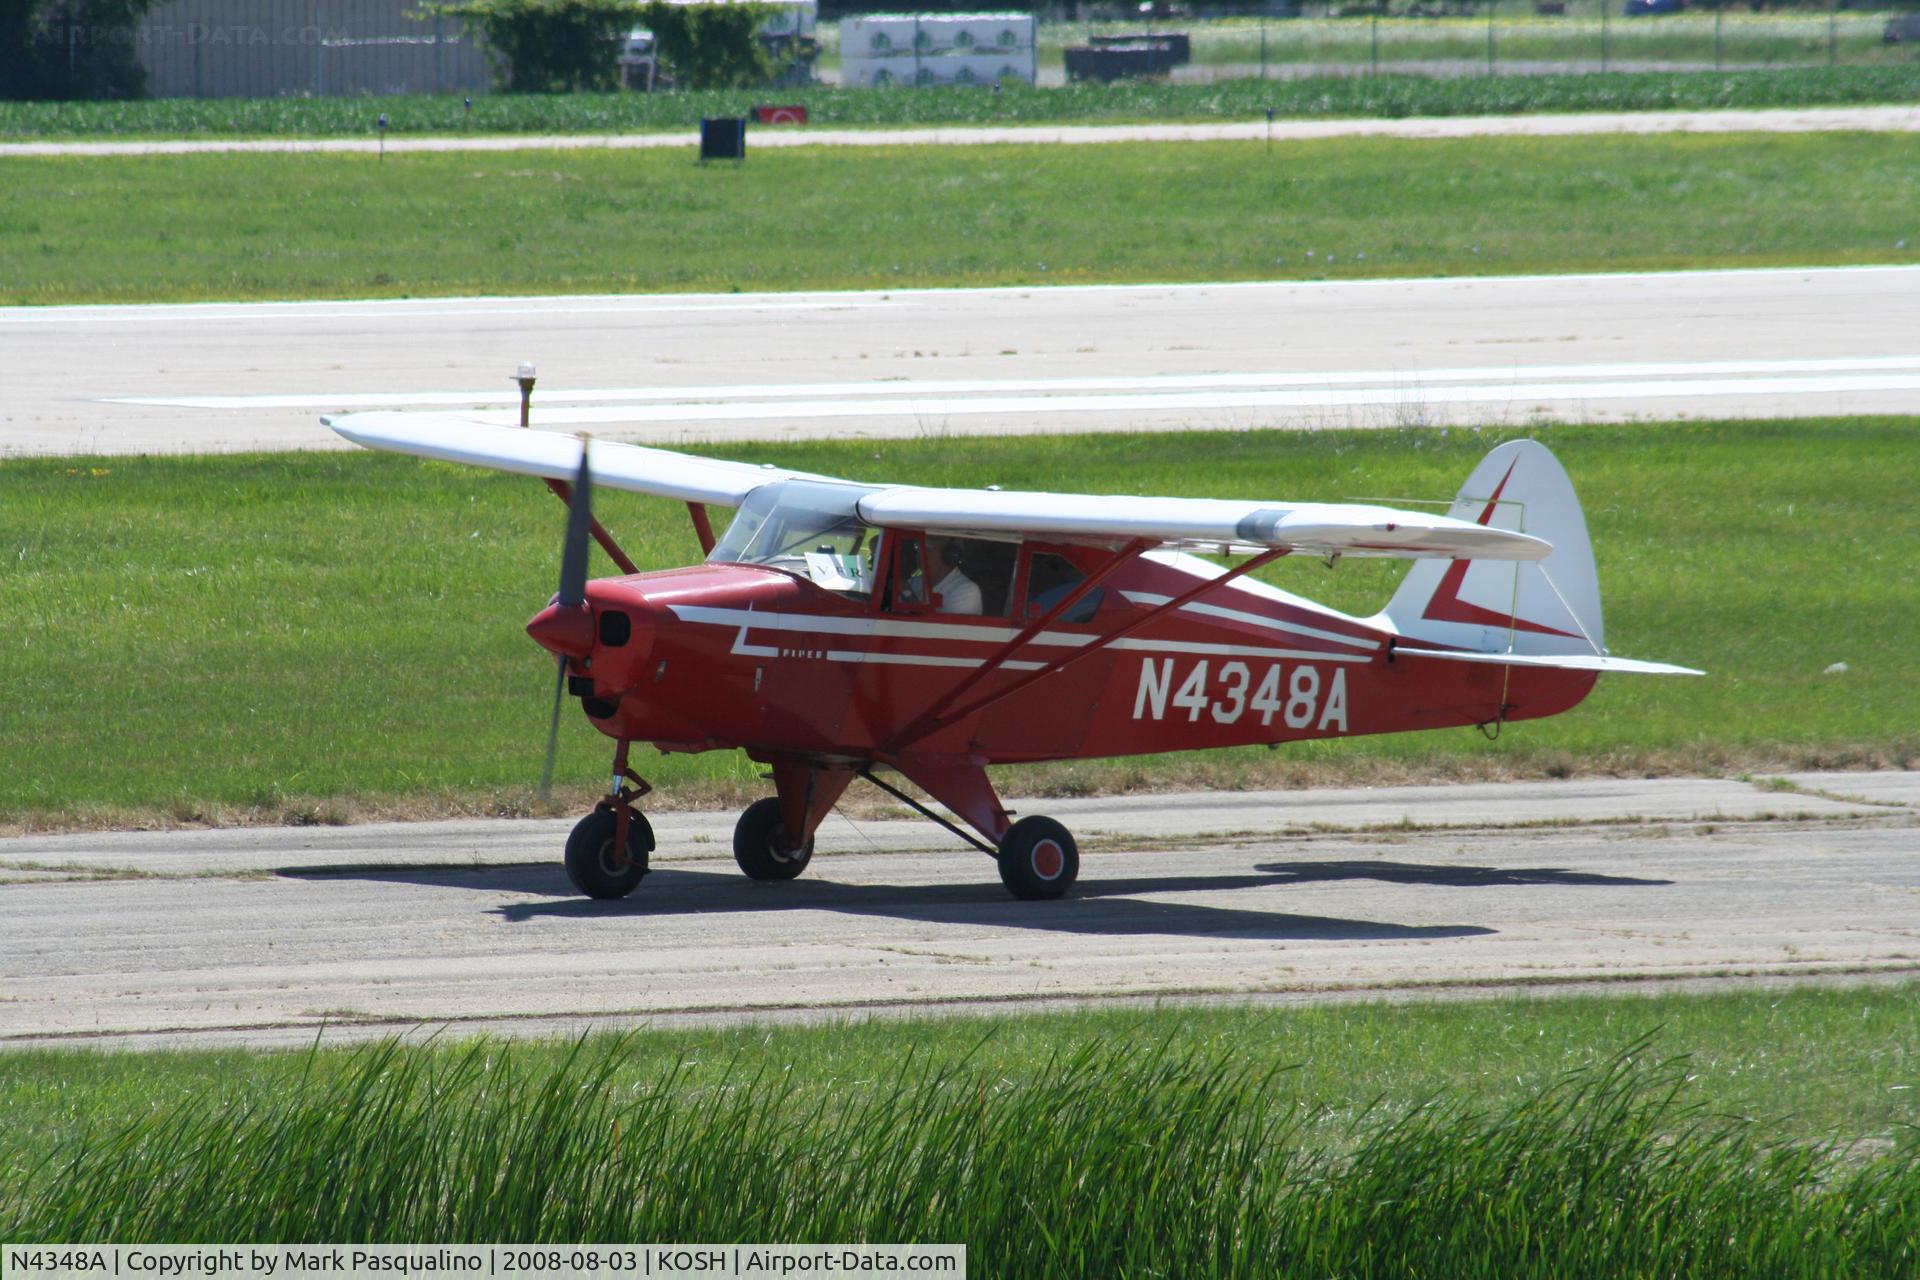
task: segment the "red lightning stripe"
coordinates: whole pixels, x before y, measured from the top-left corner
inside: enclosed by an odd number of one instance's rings
[[[1447,570],[1422,615],[1425,619],[1460,623],[1513,628],[1520,631],[1574,638],[1573,634],[1463,601],[1458,593],[1470,566],[1470,561],[1456,559]],[[1476,522],[1487,527],[1519,459],[1515,459],[1490,498]]]

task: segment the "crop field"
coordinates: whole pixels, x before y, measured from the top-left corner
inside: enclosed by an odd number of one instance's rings
[[[1910,986],[1646,999],[1573,999],[1286,1011],[1215,1009],[636,1034],[557,1045],[490,1042],[267,1055],[11,1053],[0,1062],[0,1239],[451,1240],[965,1241],[977,1275],[1906,1276],[1920,1258],[1920,1164],[1913,1141],[1916,1022]]]
[[[0,824],[32,827],[528,812],[540,765],[553,668],[520,629],[554,589],[563,511],[541,487],[522,478],[377,454],[1,460],[0,693],[11,757],[0,775]],[[970,486],[1065,474],[1086,491],[1336,499],[1449,498],[1487,448],[1509,436],[1533,433],[1558,451],[1581,493],[1594,536],[1613,651],[1707,668],[1708,678],[1609,678],[1571,715],[1514,727],[1493,743],[1470,731],[1016,770],[1003,783],[1017,793],[1189,785],[1270,786],[1329,779],[1748,771],[1873,764],[1910,766],[1920,751],[1920,692],[1910,675],[1920,591],[1908,569],[1920,536],[1920,421],[1872,419],[1477,431],[1241,432],[742,446],[742,457],[851,478]],[[641,566],[681,565],[697,554],[681,508],[615,493],[600,513]],[[757,769],[733,752],[641,762],[671,804],[730,802],[758,786]],[[1384,604],[1398,569],[1380,561],[1327,569],[1318,562],[1274,566],[1279,585],[1364,615]],[[567,718],[558,777],[579,783],[558,801],[566,812],[602,774],[608,745],[582,721]]]
[[[1345,75],[1263,80],[1243,76],[1204,85],[1139,81],[1038,89],[1009,84],[996,93],[973,87],[846,91],[823,87],[778,90],[779,100],[807,105],[813,125],[831,127],[1159,122],[1261,119],[1270,106],[1279,118],[1450,116],[1558,112],[1742,109],[1907,103],[1920,100],[1920,65],[1909,59],[1887,65],[1613,73],[1437,78],[1407,74]],[[473,100],[471,110],[453,95],[47,103],[0,102],[0,140],[113,138],[372,136],[383,114],[393,134],[592,134],[693,130],[702,117],[743,114],[770,96],[766,89],[662,94],[486,95]],[[1372,42],[1365,23],[1349,23],[1340,37],[1348,55],[1366,56]],[[1426,23],[1383,48],[1425,57]],[[1220,56],[1247,56],[1247,34],[1224,26]],[[1484,25],[1457,37],[1474,45],[1469,55],[1485,59]]]
[[[1842,134],[1326,141],[1265,146],[1259,142],[1059,147],[812,149],[754,154],[745,164],[700,167],[679,151],[401,155],[231,155],[0,159],[0,303],[876,287],[1481,274],[1920,261],[1920,136]]]

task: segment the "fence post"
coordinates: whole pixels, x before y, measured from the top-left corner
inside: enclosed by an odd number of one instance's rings
[[[1264,82],[1268,77],[1268,47],[1267,14],[1263,11],[1261,15],[1260,32],[1260,77]]]
[[[1377,6],[1370,19],[1370,62],[1371,74],[1377,78],[1379,72],[1379,41],[1378,34],[1379,14]]]
[[[1722,32],[1724,9],[1724,3],[1716,3],[1715,12],[1714,43],[1714,61],[1716,73],[1723,70],[1723,43]]]
[[[1610,51],[1609,40],[1610,27],[1609,18],[1611,0],[1601,0],[1600,8],[1601,16],[1601,71],[1603,75],[1609,70],[1609,55]]]
[[[1836,65],[1837,53],[1837,22],[1838,0],[1830,0],[1828,64],[1830,68]]]
[[[1494,20],[1496,8],[1496,0],[1486,0],[1487,8],[1487,73],[1490,77],[1495,74],[1495,33]]]
[[[323,96],[323,84],[324,33],[320,5],[316,2],[312,7],[312,30],[314,35],[312,63],[312,92],[315,97]]]

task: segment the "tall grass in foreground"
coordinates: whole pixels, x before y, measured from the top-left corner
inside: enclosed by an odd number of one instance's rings
[[[1644,1043],[1494,1113],[1448,1097],[1396,1114],[1367,1115],[1335,1149],[1303,1139],[1311,1111],[1290,1099],[1283,1070],[1119,1041],[1097,1042],[1016,1083],[961,1058],[913,1063],[865,1092],[817,1089],[782,1072],[733,1070],[703,1087],[686,1082],[684,1060],[634,1084],[631,1040],[587,1041],[543,1069],[525,1070],[509,1046],[481,1041],[461,1051],[409,1050],[391,1042],[361,1050],[349,1068],[242,1109],[193,1106],[46,1152],[0,1209],[0,1237],[39,1240],[403,1241],[964,1241],[975,1275],[1911,1276],[1920,1259],[1920,1164],[1910,1151],[1870,1155],[1764,1142],[1749,1121],[1709,1115],[1689,1103],[1682,1065],[1648,1063]]]

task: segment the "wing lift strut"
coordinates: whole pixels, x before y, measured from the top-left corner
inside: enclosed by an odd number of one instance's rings
[[[969,698],[988,677],[1005,668],[1006,663],[1113,574],[1158,544],[1148,540],[1133,540],[1036,621],[1030,623],[972,673],[916,717],[874,754],[874,762],[900,772],[985,837],[985,844],[863,769],[859,775],[984,851],[995,855],[1012,822],[985,775],[983,758],[924,754],[911,749],[916,743],[1021,692],[1231,582],[1291,552],[1287,547],[1268,548],[1215,577],[1208,579],[990,693]]]

